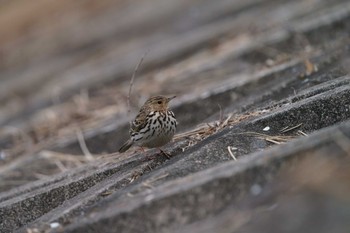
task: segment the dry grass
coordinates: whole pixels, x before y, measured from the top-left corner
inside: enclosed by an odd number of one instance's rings
[[[260,115],[266,112],[268,112],[265,110],[233,117],[232,113],[223,120],[220,113],[220,120],[211,123],[200,125],[193,130],[189,131],[179,134],[175,135],[174,139],[175,141],[188,140],[188,144],[183,150],[194,145],[198,142],[208,137],[225,128],[233,125],[244,120],[246,120],[252,117]],[[243,135],[256,137],[277,145],[285,143],[300,136],[306,136],[308,135],[299,129],[294,135],[271,135],[255,132],[249,132],[237,133]],[[301,127],[302,123],[291,126],[287,126],[281,129],[279,133],[285,134],[295,130]],[[237,160],[233,152],[232,151],[238,149],[234,147],[228,146],[227,150],[230,156],[235,160]]]
[[[201,124],[196,128],[192,130],[182,133],[178,134],[174,136],[174,141],[178,141],[186,139],[190,141],[188,146],[192,146],[193,145],[197,142],[202,140],[206,138],[227,127],[231,126],[240,122],[248,119],[262,114],[266,112],[266,110],[262,110],[264,111],[258,111],[251,113],[235,116],[232,114],[227,115],[224,119],[220,113],[220,120],[205,124]]]
[[[256,116],[261,114],[261,112],[256,112],[233,117],[232,113],[231,115],[230,113],[225,119],[220,119],[220,120],[205,124],[201,124],[196,128],[192,130],[182,133],[178,134],[174,136],[174,140],[177,141],[188,138],[190,138],[202,140],[207,137],[230,125],[232,125],[241,121],[247,119],[251,117]],[[224,118],[221,115],[220,118]]]
[[[279,145],[287,142],[299,136],[295,135],[290,136],[278,135],[270,135],[254,132],[246,132],[242,133],[239,133],[239,134],[248,136],[252,136],[257,138],[262,139],[268,142]]]
[[[81,129],[87,130],[88,129],[97,128],[107,120],[119,114],[123,114],[127,104],[121,100],[126,99],[126,95],[113,93],[108,93],[103,97],[98,97],[90,98],[88,91],[82,91],[74,96],[68,101],[43,110],[39,112],[29,119],[30,123],[27,128],[21,128],[7,127],[0,129],[0,137],[3,139],[7,138],[12,144],[10,149],[2,150],[1,153],[6,154],[6,160],[12,160],[24,153],[31,153],[42,150],[57,142],[69,139],[78,138],[79,143],[86,156],[91,159],[92,157],[90,152],[88,152],[86,145],[84,147],[83,133]]]

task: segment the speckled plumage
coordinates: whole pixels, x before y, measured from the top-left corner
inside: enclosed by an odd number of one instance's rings
[[[130,138],[119,150],[119,152],[124,152],[128,150],[132,145],[137,145],[143,147],[153,148],[160,147],[168,143],[173,137],[175,133],[177,124],[174,113],[168,109],[168,103],[176,96],[170,98],[162,96],[156,96],[148,99],[141,108],[138,114],[135,118],[131,125],[130,132]]]

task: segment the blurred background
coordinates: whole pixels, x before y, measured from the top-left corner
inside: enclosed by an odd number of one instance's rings
[[[24,130],[36,142],[51,134],[64,133],[67,125],[80,124],[89,119],[103,120],[125,114],[130,77],[143,55],[148,51],[133,87],[131,107],[134,112],[151,94],[174,94],[186,99],[203,93],[210,87],[219,86],[218,82],[237,71],[251,71],[243,62],[231,64],[220,70],[215,68],[213,60],[236,56],[232,53],[253,39],[246,35],[267,29],[273,22],[266,24],[244,15],[230,15],[243,7],[249,7],[258,6],[263,1],[220,1],[220,3],[207,0],[177,1],[150,0],[140,1],[116,0],[90,1],[49,1],[41,0],[33,2],[14,0],[1,2],[0,25],[0,119],[1,133],[11,133]],[[268,6],[261,5],[260,13],[264,17],[269,17]],[[283,17],[277,20],[287,20],[289,17]]]

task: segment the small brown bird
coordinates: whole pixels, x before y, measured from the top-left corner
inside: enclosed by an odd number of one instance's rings
[[[138,114],[133,122],[132,122],[130,130],[130,138],[119,150],[119,152],[124,152],[128,150],[132,145],[137,145],[143,147],[154,148],[158,148],[168,143],[172,139],[174,135],[176,130],[177,124],[174,113],[168,109],[168,103],[177,96],[170,97],[170,98],[162,96],[156,96],[148,99],[141,108]]]

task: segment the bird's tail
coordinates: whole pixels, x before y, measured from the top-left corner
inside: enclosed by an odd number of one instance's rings
[[[130,139],[126,142],[125,142],[119,150],[120,153],[122,153],[126,151],[132,146],[134,142]]]

